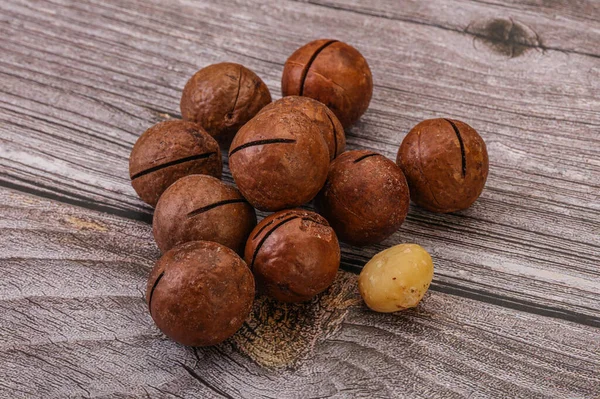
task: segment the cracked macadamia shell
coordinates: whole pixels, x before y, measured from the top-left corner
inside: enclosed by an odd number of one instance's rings
[[[276,109],[290,110],[291,109],[301,112],[311,119],[319,127],[328,147],[331,161],[345,150],[346,143],[345,134],[343,127],[333,112],[326,106],[318,101],[308,97],[294,96],[287,96],[270,104],[263,108],[260,112]]]
[[[489,166],[488,155],[485,143],[478,133],[466,123],[456,120],[438,118],[422,121],[413,128],[404,139],[398,151],[397,164],[402,168],[409,184],[412,202],[430,211],[441,213],[447,213],[466,209],[471,206],[482,193],[488,174]]]
[[[205,67],[194,74],[184,87],[180,103],[182,117],[186,120],[197,122],[222,144],[227,147],[238,130],[258,113],[260,109],[271,102],[271,95],[266,85],[255,73],[240,64],[230,63],[219,63]]]
[[[222,163],[221,154],[218,143],[197,124],[180,120],[168,120],[157,124],[145,131],[138,139],[132,149],[129,160],[129,172],[133,187],[140,198],[151,206],[155,206],[160,196],[169,186],[182,177],[192,174],[205,174],[220,178],[222,171]]]
[[[338,118],[344,127],[348,128],[359,119],[368,107],[372,96],[373,85],[371,72],[366,60],[354,47],[340,41],[325,39],[321,39],[309,43],[295,51],[288,59],[285,64],[282,79],[282,90],[283,96],[297,95],[309,97],[317,100],[329,107]]]
[[[234,334],[241,326],[250,313],[254,298],[255,288],[253,276],[243,260],[230,249],[214,242],[194,241],[177,246],[167,252],[159,259],[151,272],[147,283],[146,298],[150,313],[155,323],[163,333],[178,343],[191,346],[206,346],[220,343]]]
[[[317,209],[329,222],[336,232],[341,241],[354,245],[365,245],[374,244],[382,241],[398,230],[404,221],[409,209],[409,192],[405,177],[400,169],[394,162],[379,154],[366,150],[346,151],[331,163],[327,180],[323,188],[317,197],[315,202]]]
[[[241,193],[255,208],[266,211],[274,211],[299,206],[313,199],[325,182],[329,161],[329,152],[325,141],[317,124],[301,112],[290,109],[275,108],[261,113],[243,126],[233,140],[229,154],[229,166],[234,179]]]
[[[158,246],[163,253],[178,244],[189,241],[204,240],[217,242],[230,248],[240,254],[242,254],[247,237],[256,224],[256,217],[254,209],[242,196],[236,188],[210,176],[202,175],[190,175],[179,180],[167,189],[160,199],[156,207],[153,220],[153,235]]]
[[[358,280],[359,291],[368,307],[377,312],[393,312],[417,306],[429,287],[433,277],[433,262],[429,254],[421,246],[414,244],[400,244],[385,250],[375,255],[363,268]]]
[[[245,260],[254,274],[259,291],[278,300],[286,302],[299,302],[306,301],[327,289],[335,279],[340,263],[340,247],[335,233],[324,218],[313,212],[295,209],[275,213],[262,220],[251,233],[245,248]]]

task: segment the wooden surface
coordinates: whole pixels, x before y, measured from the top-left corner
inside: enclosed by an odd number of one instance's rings
[[[100,397],[105,398],[178,398],[511,397],[598,398],[600,394],[600,7],[599,1],[513,1],[480,0],[394,1],[326,0],[296,1],[124,1],[11,0],[0,2],[0,310],[0,398]],[[347,132],[349,148],[370,148],[394,159],[401,139],[420,119],[451,116],[473,125],[487,141],[491,172],[483,195],[470,210],[448,215],[434,215],[414,207],[402,228],[383,244],[363,249],[343,248],[343,268],[333,289],[308,305],[285,306],[259,297],[250,320],[235,337],[217,348],[189,349],[170,342],[153,326],[143,299],[146,275],[158,256],[149,225],[152,210],[139,201],[129,183],[127,160],[132,145],[143,130],[160,120],[179,117],[179,95],[188,77],[199,68],[221,60],[243,63],[264,79],[276,99],[280,96],[280,76],[285,59],[300,45],[319,37],[337,38],[356,46],[370,62],[375,85],[371,106],[359,123]],[[417,309],[389,316],[369,312],[358,298],[355,273],[376,251],[398,242],[417,242],[431,252],[436,266],[433,288]]]

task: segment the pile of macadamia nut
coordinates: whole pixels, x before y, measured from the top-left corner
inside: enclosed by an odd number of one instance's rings
[[[141,199],[155,208],[153,226],[155,240],[163,254],[149,276],[146,295],[149,311],[157,326],[173,340],[186,345],[201,346],[218,344],[234,334],[249,316],[256,291],[284,302],[306,302],[332,285],[340,264],[339,240],[355,246],[378,244],[400,228],[408,213],[410,200],[428,211],[444,213],[466,209],[480,196],[488,174],[488,158],[485,144],[477,132],[464,122],[451,119],[431,119],[418,123],[403,139],[395,162],[371,150],[346,151],[345,131],[365,113],[373,94],[372,74],[364,57],[352,46],[336,40],[315,40],[296,50],[285,63],[282,80],[282,99],[273,102],[266,84],[253,72],[238,63],[213,64],[195,73],[185,86],[180,104],[183,120],[169,120],[156,124],[141,135],[131,152],[129,169],[132,185]],[[375,311],[390,312],[416,306],[429,287],[434,272],[430,255],[417,244],[400,244],[379,253],[366,264],[359,278],[359,290],[367,305]],[[222,150],[228,150],[229,167],[238,188],[222,182]],[[257,224],[255,209],[274,212]],[[297,208],[313,200],[318,213]]]

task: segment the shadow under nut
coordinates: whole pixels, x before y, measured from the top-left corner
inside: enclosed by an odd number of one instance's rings
[[[335,278],[340,262],[340,253],[339,244],[335,233],[324,218],[313,212],[296,209],[281,211],[267,217],[252,232],[246,246],[244,257],[255,276],[257,287],[259,291],[278,300],[286,302],[300,302],[309,300],[329,287]]]
[[[133,188],[143,201],[155,207],[160,196],[169,186],[182,177],[192,174],[205,174],[220,178],[222,171],[221,153],[217,142],[198,125],[190,122],[176,120],[158,123],[144,132],[136,142],[130,155],[129,164],[129,170]]]
[[[309,201],[316,195],[326,178],[329,161],[329,151],[318,127],[306,116],[299,111],[274,109],[259,114],[241,129],[232,142],[229,158],[229,166],[237,186],[247,200],[259,210],[274,211],[301,205]]]
[[[398,230],[406,218],[409,207],[409,192],[406,180],[400,168],[393,162],[380,154],[365,150],[345,152],[331,163],[327,180],[323,188],[317,197],[315,203],[318,211],[327,219],[342,241],[354,245],[365,245],[374,244],[382,241]]]
[[[256,214],[252,207],[234,187],[208,176],[198,175],[192,175],[181,179],[167,189],[159,201],[156,208],[153,221],[153,234],[158,247],[164,252],[175,246],[184,242],[199,240],[204,240],[217,242],[230,248],[238,253],[242,253],[247,237],[256,224]]]
[[[372,96],[373,85],[371,71],[365,58],[353,47],[345,43],[334,40],[320,39],[309,43],[295,51],[286,61],[282,78],[282,92],[283,96],[300,95],[316,99],[330,108],[339,119],[343,126],[347,128],[357,121],[367,109]]]
[[[397,162],[405,173],[410,189],[412,202],[430,211],[444,213],[467,209],[472,205],[481,194],[488,176],[489,164],[486,146],[480,135],[466,123],[456,120],[438,118],[422,121],[413,128],[404,139],[398,151]]]

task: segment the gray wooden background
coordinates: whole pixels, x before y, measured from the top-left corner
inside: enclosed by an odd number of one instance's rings
[[[499,397],[600,398],[600,2],[591,0],[463,0],[409,1],[311,0],[133,1],[117,0],[3,0],[0,9],[0,398],[94,397],[99,398],[282,398]],[[149,225],[152,210],[137,199],[128,179],[128,157],[132,144],[145,129],[161,120],[179,117],[179,95],[189,75],[207,64],[224,61],[240,62],[258,73],[278,99],[283,63],[292,52],[307,41],[322,37],[343,40],[357,47],[370,62],[375,85],[371,106],[360,122],[347,132],[349,147],[374,149],[393,159],[403,137],[419,120],[435,117],[453,117],[473,125],[487,141],[491,176],[481,198],[469,211],[437,216],[414,207],[402,228],[383,244],[359,250],[344,247],[343,270],[332,290],[308,305],[284,306],[259,297],[251,319],[235,337],[219,347],[193,350],[170,342],[154,327],[143,300],[146,275],[158,256]],[[370,313],[358,298],[355,273],[376,251],[399,242],[417,242],[431,252],[436,266],[433,288],[417,309],[390,315]]]

